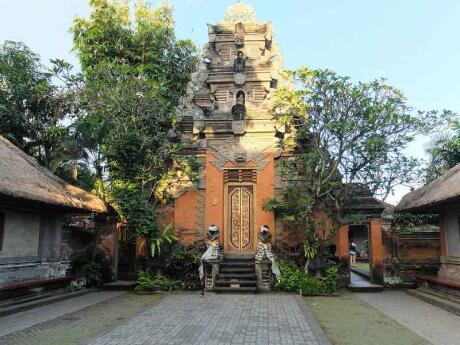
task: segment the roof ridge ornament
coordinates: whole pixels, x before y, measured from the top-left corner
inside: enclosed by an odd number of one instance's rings
[[[256,14],[254,9],[252,5],[242,3],[240,0],[237,0],[236,4],[230,5],[227,9],[224,16],[222,23],[227,24],[248,23],[257,23]]]

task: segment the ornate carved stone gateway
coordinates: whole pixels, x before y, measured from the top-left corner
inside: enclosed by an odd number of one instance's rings
[[[187,87],[187,93],[177,108],[178,120],[177,131],[184,148],[182,152],[185,157],[194,156],[201,164],[194,190],[188,185],[187,190],[177,194],[173,215],[175,227],[181,237],[189,239],[194,232],[197,240],[204,237],[204,229],[212,224],[222,230],[219,240],[225,252],[255,254],[257,239],[255,230],[266,224],[275,235],[274,214],[262,210],[264,200],[275,197],[275,171],[278,161],[287,157],[277,145],[281,131],[277,131],[272,96],[278,87],[285,85],[282,77],[283,60],[273,36],[272,23],[258,21],[253,7],[239,2],[228,7],[224,19],[216,25],[208,25],[209,42],[203,47],[202,60]]]

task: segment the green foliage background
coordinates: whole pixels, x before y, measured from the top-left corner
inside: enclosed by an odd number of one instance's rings
[[[184,94],[187,81],[196,63],[196,49],[190,40],[176,40],[171,6],[165,3],[154,9],[140,0],[131,14],[129,4],[120,1],[92,0],[90,4],[93,10],[89,18],[76,18],[72,30],[74,41],[74,50],[78,55],[83,69],[81,95],[82,104],[86,114],[80,119],[80,123],[91,121],[98,123],[105,131],[96,136],[99,142],[98,151],[102,156],[108,175],[106,190],[107,197],[116,207],[133,236],[143,235],[150,243],[160,236],[161,230],[156,221],[155,208],[169,199],[171,186],[178,181],[178,171],[188,171],[188,162],[179,160],[174,154],[181,148],[174,140],[175,107],[179,99]]]

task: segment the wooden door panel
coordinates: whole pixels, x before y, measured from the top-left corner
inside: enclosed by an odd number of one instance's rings
[[[228,248],[230,251],[243,252],[253,250],[252,236],[253,234],[253,194],[251,186],[234,186],[229,187],[228,208],[228,244],[229,242]]]
[[[241,220],[240,213],[241,215],[241,197],[240,188],[235,188],[230,194],[230,243],[234,249],[239,249],[240,247]]]

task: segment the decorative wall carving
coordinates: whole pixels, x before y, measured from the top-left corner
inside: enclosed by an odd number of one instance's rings
[[[240,72],[234,74],[234,81],[236,85],[241,85],[245,84],[246,80],[246,77],[244,73]]]
[[[250,220],[251,214],[251,194],[245,188],[241,188],[241,247],[244,248],[250,244],[250,238],[251,218]]]
[[[246,131],[246,121],[244,120],[240,120],[238,121],[232,121],[232,128],[233,134],[240,135],[244,134]]]
[[[213,152],[216,158],[216,160],[210,162],[219,170],[223,172],[224,167],[227,162],[232,162],[236,164],[246,163],[251,161],[255,163],[257,170],[263,170],[267,166],[269,162],[266,158],[267,154],[264,150],[257,150],[251,151],[246,149],[242,146],[237,138],[230,138],[225,141],[221,143],[210,143],[209,147]]]
[[[236,247],[236,248],[240,248],[240,243],[241,221],[241,196],[240,189],[235,189],[231,196],[231,239],[232,245]]]

